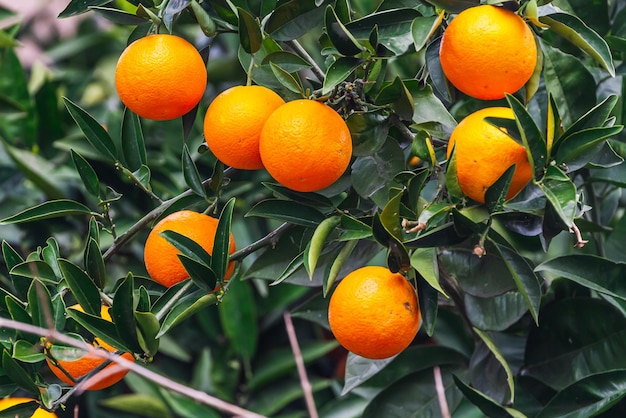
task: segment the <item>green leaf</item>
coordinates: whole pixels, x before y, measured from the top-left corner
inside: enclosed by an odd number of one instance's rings
[[[57,200],[47,201],[40,204],[24,210],[16,214],[0,220],[0,224],[12,224],[36,221],[46,219],[76,215],[84,215],[93,214],[89,208],[82,204],[72,200],[60,199],[62,200]]]
[[[587,129],[604,126],[611,113],[618,101],[618,96],[614,95],[609,95],[602,101],[589,110],[578,119],[561,135],[555,135],[554,147],[558,147],[560,142],[564,141],[570,137],[570,136]],[[556,122],[553,121],[554,129],[558,127]]]
[[[414,101],[411,93],[402,80],[397,76],[393,81],[382,88],[374,100],[375,104],[382,105],[390,104],[400,119],[410,121],[414,114]]]
[[[52,267],[47,262],[36,260],[19,263],[9,270],[9,273],[12,278],[16,276],[27,278],[30,280],[36,279],[49,284],[58,284],[58,279]]]
[[[525,364],[521,372],[525,376],[535,379],[557,391],[561,391],[588,376],[626,368],[626,361],[621,354],[626,347],[626,320],[621,312],[605,300],[579,297],[572,297],[550,303],[542,309],[538,328],[532,328],[527,340],[525,355]]]
[[[345,57],[340,57],[328,67],[323,83],[322,94],[326,95],[331,93],[335,87],[342,83],[362,64],[362,60],[350,56]]]
[[[542,272],[549,277],[554,277],[565,278],[597,292],[621,299],[626,301],[626,284],[622,279],[626,273],[626,263],[612,261],[605,258],[587,254],[575,254],[573,255],[561,255],[546,261],[536,267],[534,271]],[[602,271],[602,275],[597,273]]]
[[[172,415],[167,406],[160,398],[145,394],[133,393],[114,396],[99,401],[98,404],[104,407],[138,416],[150,418],[171,418]]]
[[[18,404],[0,411],[0,418],[28,418],[33,416],[39,405],[33,400],[28,402]]]
[[[384,144],[387,138],[389,131],[388,115],[384,112],[379,110],[374,111],[358,112],[351,113],[345,121],[350,131],[353,145],[353,156],[368,156],[372,155],[380,149]],[[340,60],[351,58],[340,58]],[[326,80],[328,80],[328,74]]]
[[[448,299],[449,297],[439,283],[439,273],[436,262],[436,252],[434,248],[417,248],[411,255],[411,265],[430,286]]]
[[[32,280],[28,293],[28,305],[34,325],[45,328],[54,328],[54,311],[51,300],[51,296],[47,288],[38,280]]]
[[[319,7],[316,0],[288,0],[280,3],[273,11],[265,23],[265,31],[274,39],[278,41],[287,41],[299,38],[318,24],[324,14],[324,7]]]
[[[325,29],[330,41],[340,54],[344,56],[353,56],[359,53],[365,49],[354,36],[353,36],[339,19],[334,9],[331,5],[327,5],[325,13],[324,24]]]
[[[113,8],[94,6],[92,6],[88,9],[95,12],[110,21],[119,25],[140,25],[146,23],[148,20],[131,13],[125,12],[125,11]]]
[[[261,48],[262,40],[262,35],[260,26],[256,18],[244,9],[238,7],[237,9],[239,22],[238,26],[239,30],[239,36],[240,44],[245,51],[250,54],[253,54]]]
[[[211,265],[212,259],[210,254],[199,244],[190,238],[177,232],[170,230],[166,230],[160,233],[167,241],[178,249],[181,254],[193,260],[195,260],[206,265],[207,267]]]
[[[68,111],[74,120],[83,132],[86,138],[92,146],[104,156],[113,161],[117,161],[117,152],[113,141],[107,132],[90,114],[68,99],[64,98],[65,105]]]
[[[20,254],[4,239],[2,242],[2,255],[7,268],[9,271],[16,266],[24,261]]]
[[[91,333],[117,349],[129,352],[133,351],[122,340],[117,332],[116,326],[111,322],[94,315],[79,311],[72,308],[67,310],[68,316],[74,320]]]
[[[129,171],[135,171],[139,169],[144,165],[147,165],[146,148],[140,120],[139,116],[127,108],[124,108],[121,131],[121,146],[125,162]]]
[[[515,388],[513,379],[513,375],[507,361],[503,356],[498,348],[492,340],[488,334],[474,327],[473,329],[475,333],[479,336],[483,343],[487,346],[489,350],[494,356],[505,371],[506,375],[506,380],[510,394],[510,401],[511,405],[515,399]]]
[[[275,183],[263,182],[263,186],[272,191],[274,196],[280,199],[291,200],[305,205],[322,208],[332,208],[335,206],[331,200],[322,194],[311,192],[297,192]]]
[[[541,189],[563,223],[568,227],[572,227],[574,223],[574,218],[576,213],[577,201],[577,192],[576,187],[569,177],[558,168],[554,166],[549,166],[542,182],[538,184]]]
[[[84,263],[86,272],[99,289],[103,289],[106,284],[106,279],[107,279],[105,262],[98,244],[94,238],[89,238],[84,253]]]
[[[555,13],[539,17],[540,22],[549,25],[550,29],[574,44],[591,56],[599,64],[612,76],[615,77],[615,70],[610,50],[604,39],[577,17],[573,15],[565,13]]]
[[[314,208],[294,202],[274,199],[267,199],[258,203],[249,210],[244,217],[262,217],[287,222],[292,224],[310,227],[316,227],[325,217],[321,212]]]
[[[167,314],[156,337],[159,338],[169,331],[170,329],[179,324],[200,310],[212,305],[217,304],[218,300],[216,294],[205,294],[202,290],[201,293],[193,293],[182,298]]]
[[[217,275],[210,267],[194,258],[181,254],[177,256],[192,280],[198,287],[206,292],[212,292],[217,285]]]
[[[251,360],[255,353],[258,342],[258,332],[255,305],[250,281],[245,281],[234,279],[229,283],[227,292],[218,308],[220,320],[224,332],[229,339],[235,352],[247,361]]]
[[[311,68],[311,64],[299,56],[293,53],[286,51],[278,51],[267,54],[263,59],[261,63],[262,65],[266,65],[272,63],[276,65],[287,72],[291,73]]]
[[[144,353],[149,356],[154,356],[157,352],[161,341],[157,338],[160,328],[160,324],[155,315],[150,312],[135,311],[134,315],[136,320],[139,343]]]
[[[341,248],[332,262],[328,264],[329,268],[327,269],[328,273],[326,278],[323,281],[323,289],[322,289],[324,297],[327,296],[335,281],[341,272],[346,263],[348,262],[352,253],[356,247],[359,241],[357,240],[346,241]]]
[[[439,8],[443,9],[452,14],[459,13],[464,10],[468,8],[476,6],[479,4],[479,0],[427,0],[430,4],[434,5]]]
[[[563,389],[555,396],[550,401],[546,406],[535,418],[559,417],[584,418],[597,415],[599,413],[607,410],[621,400],[626,394],[626,370],[613,370],[588,376]]]
[[[317,226],[312,236],[310,241],[305,250],[304,255],[305,268],[306,268],[310,278],[312,278],[316,265],[330,235],[335,229],[341,220],[340,216],[335,215],[325,219]]]
[[[27,363],[37,363],[45,360],[46,356],[42,349],[41,345],[38,341],[36,344],[31,344],[30,342],[23,340],[19,340],[14,343],[13,349],[13,358],[19,361]]]
[[[616,136],[623,130],[623,126],[618,125],[616,126],[589,128],[572,134],[567,136],[565,140],[559,142],[555,157],[557,164],[565,164],[570,172],[583,167],[594,158],[607,138]]]
[[[168,1],[165,5],[165,11],[164,9],[162,16],[165,27],[170,34],[173,30],[173,22],[176,17],[188,7],[190,0],[178,0],[176,1]]]
[[[236,200],[233,196],[225,205],[220,214],[218,224],[216,230],[213,250],[210,267],[214,271],[218,281],[221,283],[225,278],[228,269],[230,254],[232,217]]]
[[[38,395],[39,393],[38,387],[26,370],[14,359],[13,359],[8,351],[5,348],[2,353],[2,368],[4,373],[8,376],[19,386],[23,389],[33,394]]]
[[[195,163],[191,157],[187,144],[184,144],[182,154],[182,169],[185,182],[190,189],[197,195],[203,198],[206,198],[206,193],[202,183],[202,180],[199,173]]]
[[[392,9],[379,11],[370,14],[346,24],[346,29],[358,40],[369,40],[370,35],[376,26],[378,35],[378,42],[395,55],[401,55],[407,52],[414,44],[411,28],[413,20],[421,15],[415,8],[393,8]],[[413,2],[409,5],[414,6]]]
[[[91,6],[101,6],[110,2],[107,0],[71,0],[64,10],[57,16],[60,18],[64,18],[73,16],[88,12]]]
[[[272,72],[275,76],[278,81],[286,88],[304,98],[305,94],[301,83],[298,77],[291,74],[275,64],[271,62],[269,63]]]
[[[441,13],[437,16],[430,16],[418,17],[414,19],[411,25],[411,31],[416,51],[420,51],[427,43],[428,41],[440,26],[445,13]]]
[[[526,418],[526,415],[516,410],[502,406],[497,402],[484,394],[469,386],[456,376],[454,376],[454,381],[456,385],[463,393],[474,405],[478,406],[483,413],[492,418]]]
[[[412,127],[419,130],[425,130],[434,136],[440,137],[452,131],[457,125],[456,121],[439,98],[434,93],[433,89],[430,85],[418,86],[416,81],[408,81],[406,85],[411,94],[414,104],[412,119],[413,124]]]
[[[101,310],[100,292],[92,279],[81,269],[70,261],[65,259],[59,259],[59,266],[64,278],[77,301],[86,313],[92,314],[99,317]]]
[[[81,155],[77,153],[73,150],[71,150],[72,159],[78,173],[79,174],[87,192],[96,198],[100,198],[100,186],[97,174],[90,164]]]
[[[15,321],[27,324],[32,324],[33,322],[31,316],[25,308],[23,304],[19,302],[13,297],[8,295],[4,297],[4,302],[11,318]],[[25,339],[32,343],[34,343],[38,340],[38,336],[27,333],[21,333]]]
[[[119,336],[133,352],[140,353],[144,351],[139,343],[134,314],[134,276],[129,272],[126,277],[121,282],[117,288],[113,299],[113,303],[109,311],[117,332]]]
[[[496,213],[502,211],[511,182],[517,166],[514,164],[506,169],[502,175],[485,191],[485,203],[490,213]]]

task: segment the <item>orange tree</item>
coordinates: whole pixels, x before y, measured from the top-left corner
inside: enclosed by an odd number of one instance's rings
[[[23,64],[17,56],[35,23],[20,20],[9,7],[0,7],[0,207],[2,247],[0,396],[38,400],[11,407],[11,416],[30,416],[38,406],[61,416],[116,417],[320,416],[327,417],[555,417],[624,416],[626,408],[626,289],[623,144],[622,56],[626,50],[626,9],[616,1],[480,0],[71,0],[59,15],[60,23],[81,19],[75,37],[40,41],[48,63]],[[160,231],[161,249],[176,255],[186,274],[168,287],[150,278],[144,263],[144,245],[153,225],[171,213],[190,210],[216,218],[208,246],[184,235],[196,227]],[[221,109],[205,124],[206,110],[220,93],[239,85],[260,85],[280,96],[275,106],[252,93]],[[350,348],[376,360],[350,353],[336,342],[328,321],[328,306],[337,282],[353,271],[363,284],[344,287],[333,302],[341,314],[331,321],[341,340],[347,334]],[[94,356],[106,359],[84,376],[57,378],[47,366]],[[112,366],[130,370],[121,381],[105,389],[85,391]],[[262,164],[234,155],[238,169],[215,157],[230,150],[255,157],[258,141]],[[152,55],[155,36],[176,35],[176,48]],[[121,53],[137,39],[144,46],[116,69]],[[207,66],[208,82],[200,100],[196,90],[205,86],[196,56]],[[213,136],[218,118],[225,117],[226,134]],[[101,318],[101,306],[109,306],[110,318]],[[214,156],[209,147],[214,140],[221,146]],[[120,357],[133,352],[134,363]]]

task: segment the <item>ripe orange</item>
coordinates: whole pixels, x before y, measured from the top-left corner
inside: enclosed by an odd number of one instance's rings
[[[0,411],[3,411],[14,406],[32,401],[36,401],[35,399],[25,398],[12,397],[8,398],[0,399]],[[34,418],[57,418],[57,415],[51,412],[49,412],[41,408],[38,408],[31,417]]]
[[[473,113],[462,120],[453,131],[448,143],[447,154],[449,158],[454,146],[455,148],[456,169],[459,185],[464,194],[477,202],[484,203],[485,199],[485,191],[512,165],[517,164],[507,195],[507,199],[513,198],[532,178],[532,171],[525,148],[516,142],[504,132],[484,120],[487,117],[494,117],[514,119],[514,114],[510,108],[500,107],[484,108]]]
[[[254,170],[263,168],[259,150],[259,142],[261,130],[266,120],[274,110],[285,103],[280,96],[268,88],[261,86],[235,86],[219,94],[212,102],[207,110],[204,121],[204,135],[208,146],[215,156],[225,164],[238,169]]]
[[[506,93],[515,93],[529,80],[535,69],[537,58],[537,48],[532,31],[520,16],[504,8],[490,5],[481,5],[464,10],[454,18],[444,32],[440,48],[440,60],[443,71],[448,80],[463,93],[478,99],[490,100],[503,98]]]
[[[106,360],[96,354],[76,348],[63,348],[52,345],[46,349],[57,362],[61,368],[56,365],[49,359],[46,360],[51,371],[62,381],[69,385],[74,386],[75,383],[63,372],[62,368],[74,378],[74,380],[78,380],[102,364]],[[90,377],[83,387],[86,390],[100,390],[108,387],[120,381],[129,371],[116,363],[110,363],[101,371]],[[95,336],[93,345],[111,352],[117,351],[117,349]],[[109,313],[109,307],[102,305],[101,317],[106,320],[111,321],[111,317]],[[127,360],[134,361],[134,356],[127,352],[120,355]],[[69,307],[84,312],[81,306],[77,304]]]
[[[374,266],[366,266],[350,273],[339,283],[331,297],[328,312],[328,317],[331,330],[339,343],[348,350],[360,356],[372,359],[382,359],[396,355],[408,347],[415,337],[421,322],[421,315],[415,289],[403,275],[395,273],[384,267]]]
[[[151,278],[166,287],[170,287],[188,278],[188,274],[178,257],[179,251],[159,233],[170,230],[185,236],[199,244],[207,253],[212,254],[215,235],[218,223],[218,219],[199,213],[188,210],[183,210],[168,215],[156,224],[147,238],[144,249],[144,259],[146,268]],[[230,262],[227,270],[225,280],[230,277],[234,269],[234,262]],[[230,240],[230,255],[236,250],[234,238],[231,233]]]
[[[154,120],[170,120],[184,115],[196,106],[205,92],[207,80],[206,66],[197,49],[182,37],[165,34],[154,34],[139,39],[130,44],[119,57],[115,74],[116,89],[121,100],[127,107],[141,117]]]
[[[260,153],[263,164],[271,176],[285,187],[302,192],[311,192],[323,189],[331,185],[345,172],[351,159],[352,147],[350,132],[343,118],[329,106],[313,100],[302,99],[286,103],[274,111],[267,120],[261,132],[260,145]]]

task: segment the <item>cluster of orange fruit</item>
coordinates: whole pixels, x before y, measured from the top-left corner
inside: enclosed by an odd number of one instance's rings
[[[440,48],[440,58],[442,69],[446,77],[457,89],[474,98],[485,100],[501,99],[508,93],[513,94],[525,85],[534,74],[537,61],[537,49],[534,36],[526,22],[517,14],[502,7],[490,5],[481,5],[464,10],[455,17],[444,31]],[[500,107],[488,107],[471,114],[461,121],[453,132],[448,145],[447,154],[449,158],[454,148],[458,183],[464,194],[477,202],[484,203],[486,190],[514,163],[516,167],[506,199],[513,198],[532,178],[532,172],[525,148],[516,142],[503,131],[485,121],[487,117],[514,119],[512,109]]]
[[[326,188],[336,181],[347,169],[352,155],[352,143],[350,133],[344,119],[327,105],[313,100],[303,99],[286,103],[278,94],[263,86],[235,86],[219,94],[209,106],[204,121],[204,132],[207,145],[217,158],[227,165],[239,169],[252,170],[265,168],[274,179],[283,185],[296,191],[311,192]],[[166,34],[153,34],[135,41],[126,48],[118,60],[115,77],[116,88],[122,102],[131,110],[142,117],[154,120],[167,120],[182,116],[197,106],[205,91],[207,79],[206,67],[200,54],[194,46],[180,37]]]

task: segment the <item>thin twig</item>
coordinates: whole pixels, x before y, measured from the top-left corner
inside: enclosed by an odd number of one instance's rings
[[[440,367],[436,365],[433,370],[436,391],[439,404],[441,410],[441,414],[442,418],[451,418],[451,416],[448,405],[445,393],[445,389],[443,385],[443,382]]]
[[[319,66],[306,50],[302,46],[297,40],[291,40],[286,43],[296,51],[298,55],[299,55],[304,59],[311,65],[311,69],[321,83],[325,78],[325,74]]]
[[[181,287],[168,301],[165,305],[164,305],[154,314],[157,320],[161,321],[163,317],[179,300],[191,287],[193,283],[190,279],[186,284]]]
[[[272,231],[262,238],[238,251],[232,253],[229,259],[232,261],[244,259],[248,255],[259,249],[268,245],[274,245],[281,234],[292,226],[292,224],[284,223],[279,226],[279,227]]]
[[[229,414],[241,416],[247,418],[265,418],[264,416],[227,402],[203,392],[184,385],[165,377],[142,366],[113,353],[101,349],[65,335],[53,329],[48,329],[3,318],[0,318],[0,328],[6,328],[13,329],[35,335],[43,336],[48,340],[57,342],[81,349],[94,354],[99,357],[114,362],[148,380],[162,387],[185,396],[198,402],[220,410]]]
[[[308,379],[304,362],[295,331],[290,313],[285,311],[284,316],[284,320],[286,329],[296,364],[308,411],[311,418],[318,418],[318,414],[313,396],[311,384]]]

